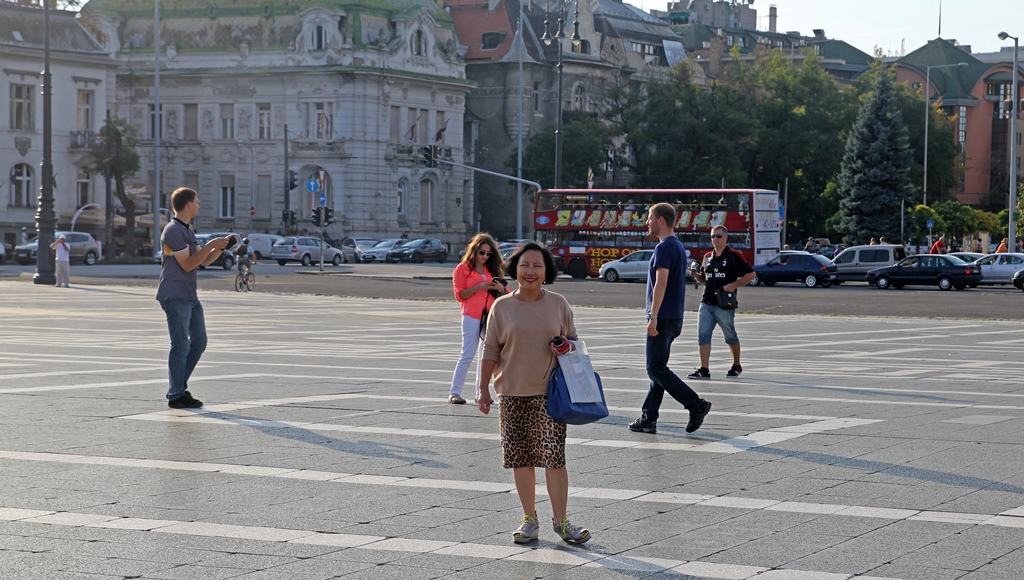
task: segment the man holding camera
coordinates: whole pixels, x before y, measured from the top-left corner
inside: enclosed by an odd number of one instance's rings
[[[674,207],[667,203],[657,203],[648,210],[647,225],[649,233],[659,239],[649,266],[646,295],[647,312],[646,345],[646,368],[650,381],[649,390],[642,407],[642,416],[627,425],[632,432],[656,433],[660,407],[666,391],[689,411],[689,421],[684,430],[691,434],[701,426],[712,405],[709,401],[702,399],[668,367],[672,342],[681,333],[686,282],[685,275],[687,264],[686,250],[674,233],[676,214]]]
[[[238,241],[236,236],[214,238],[201,247],[189,224],[199,213],[198,193],[189,188],[181,187],[172,193],[171,200],[174,213],[173,219],[163,230],[161,240],[163,256],[156,298],[165,312],[171,344],[168,359],[169,374],[168,406],[172,408],[200,408],[203,403],[193,397],[187,389],[187,382],[207,345],[207,336],[203,311],[197,295],[197,267],[211,265],[225,248]]]
[[[735,295],[736,290],[752,281],[756,274],[753,269],[745,260],[742,255],[728,247],[728,230],[721,224],[711,229],[711,241],[713,249],[704,256],[701,268],[694,271],[694,277],[696,281],[705,285],[698,313],[698,343],[700,367],[687,378],[694,379],[711,379],[709,367],[712,333],[716,325],[721,328],[725,341],[731,352],[733,363],[726,375],[727,378],[738,378],[743,371],[740,361],[740,344],[735,328],[734,320],[736,304],[722,304],[719,290]]]

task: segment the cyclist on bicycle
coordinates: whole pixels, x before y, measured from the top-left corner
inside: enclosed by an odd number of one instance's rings
[[[241,245],[234,251],[239,274],[245,274],[246,271],[251,271],[251,267],[255,262],[255,257],[248,238],[244,238]]]

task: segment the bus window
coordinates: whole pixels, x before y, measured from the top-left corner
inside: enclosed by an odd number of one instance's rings
[[[537,200],[537,211],[553,211],[559,209],[562,204],[562,194],[542,193]]]

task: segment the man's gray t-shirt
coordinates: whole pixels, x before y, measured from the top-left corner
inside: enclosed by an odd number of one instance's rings
[[[156,298],[159,301],[178,299],[198,300],[197,291],[197,274],[195,268],[190,272],[185,272],[177,260],[169,254],[189,247],[189,255],[195,254],[199,249],[199,243],[190,227],[182,222],[175,218],[164,228],[161,238],[162,251],[163,255],[161,271]]]

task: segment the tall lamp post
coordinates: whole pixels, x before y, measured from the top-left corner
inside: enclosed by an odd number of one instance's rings
[[[44,69],[42,75],[43,125],[43,147],[41,165],[41,186],[36,220],[38,232],[37,269],[33,279],[34,283],[52,285],[56,283],[54,257],[49,247],[53,240],[56,226],[56,216],[54,208],[52,154],[52,82],[50,68],[50,45],[49,2],[44,0]]]
[[[923,95],[926,103],[925,112],[924,141],[923,180],[922,190],[923,196],[923,205],[927,205],[927,186],[928,164],[928,133],[930,114],[930,106],[931,102],[930,93],[930,70],[933,68],[945,68],[952,67],[967,66],[966,61],[961,63],[940,65],[931,65],[926,67],[926,82],[923,91]]]
[[[1019,38],[1000,31],[998,36],[1002,41],[1012,37],[1014,41],[1013,68],[1011,78],[1012,85],[1010,110],[1011,120],[1010,143],[1010,167],[1009,200],[1009,212],[1008,251],[1012,252],[1016,251],[1016,238],[1015,234],[1016,222],[1015,216],[1016,210],[1017,176],[1016,165],[1017,121],[1019,112],[1018,91],[1018,54]]]
[[[562,83],[563,71],[563,55],[562,42],[566,37],[564,30],[565,24],[565,1],[561,0],[559,10],[559,17],[557,23],[557,32],[552,36],[549,32],[549,20],[545,18],[545,29],[542,39],[546,45],[550,46],[554,42],[558,43],[557,80],[557,113],[555,137],[555,188],[559,189],[562,185],[562,128],[563,105]],[[574,32],[571,38],[574,42],[580,39],[578,32],[578,14],[576,14],[574,24]]]

